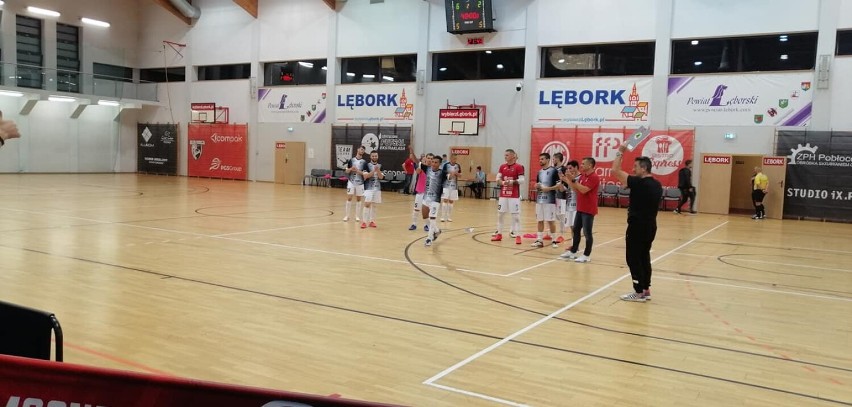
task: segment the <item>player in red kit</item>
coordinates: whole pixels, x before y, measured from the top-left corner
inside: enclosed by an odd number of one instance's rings
[[[521,244],[520,223],[520,186],[524,181],[524,167],[516,162],[518,157],[513,149],[507,149],[504,154],[506,162],[500,166],[499,170],[496,176],[497,184],[500,189],[498,205],[498,214],[497,229],[492,236],[491,241],[501,241],[503,228],[503,215],[508,212],[512,215],[512,226],[510,230],[510,236],[515,238],[515,244]]]

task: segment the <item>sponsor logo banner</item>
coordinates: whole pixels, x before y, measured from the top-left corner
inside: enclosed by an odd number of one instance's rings
[[[819,219],[848,222],[852,222],[852,133],[846,132],[812,131],[779,131],[776,154],[787,163],[786,170],[784,212],[784,217]]]
[[[595,125],[609,123],[620,126],[630,122],[639,125],[648,121],[651,111],[650,107],[651,87],[652,80],[648,78],[636,79],[632,78],[624,79],[615,78],[597,79],[582,78],[577,79],[544,80],[538,81],[537,98],[535,113],[535,123],[543,124]]]
[[[416,93],[416,84],[384,84],[382,85],[341,85],[337,87],[336,108],[336,121],[350,123],[388,123],[409,124],[413,123],[415,108],[414,101]]]
[[[189,124],[188,175],[206,177],[236,179],[247,180],[247,125],[227,124]]]
[[[611,173],[611,166],[618,148],[624,141],[634,133],[634,128],[611,129],[601,128],[552,128],[532,128],[530,162],[537,163],[539,153],[546,152],[552,156],[557,152],[561,152],[565,159],[564,163],[573,160],[581,161],[585,157],[592,157],[597,161],[596,171],[603,184],[620,184]],[[679,130],[661,131],[651,130],[651,134],[632,151],[625,152],[623,159],[623,169],[632,174],[632,161],[639,156],[648,156],[653,164],[652,174],[665,186],[677,187],[677,172],[683,165],[683,161],[692,157],[694,146],[694,133],[690,130]]]
[[[403,162],[408,158],[408,148],[411,138],[411,126],[332,126],[332,168],[339,169],[345,169],[347,161],[354,156],[358,147],[364,146],[366,153],[363,158],[368,162],[370,153],[376,150],[379,154],[379,162],[385,175],[386,179],[399,173],[404,174],[402,167]]]
[[[160,375],[151,375],[96,368],[80,365],[0,355],[0,405],[10,407],[102,406],[106,407],[156,405],[161,406],[211,406],[294,407],[350,407],[387,406],[382,404],[311,395],[185,379]]]
[[[667,124],[672,125],[718,125],[737,126],[756,125],[779,126],[807,126],[811,117],[812,97],[813,93],[809,87],[814,73],[783,73],[778,74],[686,76],[682,77],[670,77],[668,83]]]
[[[325,87],[304,86],[292,86],[290,87],[262,88],[258,89],[258,121],[262,123],[324,123],[326,118],[327,95]]]
[[[173,124],[161,124],[137,123],[137,171],[139,172],[172,175],[177,175],[177,158],[178,154],[177,135],[177,126]]]
[[[730,165],[732,160],[731,156],[722,156],[708,155],[704,155],[703,162],[707,164],[711,164]]]

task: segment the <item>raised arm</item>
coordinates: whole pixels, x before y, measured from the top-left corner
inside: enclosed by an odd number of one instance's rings
[[[614,160],[612,164],[612,175],[622,183],[622,185],[627,185],[628,173],[622,170],[622,164],[623,154],[626,149],[626,144],[622,143],[619,147]]]

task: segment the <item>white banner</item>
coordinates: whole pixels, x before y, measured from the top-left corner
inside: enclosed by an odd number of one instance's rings
[[[416,84],[411,82],[406,84],[356,85],[343,85],[337,86],[336,107],[336,122],[351,123],[381,123],[412,124],[414,119],[414,102],[416,95]]]
[[[324,123],[326,116],[327,96],[325,86],[288,86],[286,87],[264,88],[258,89],[258,121],[262,123]]]
[[[667,125],[726,125],[733,126],[756,125],[781,126],[807,126],[811,117],[813,73],[780,73],[774,74],[718,75],[676,77],[670,77],[668,82]]]
[[[632,127],[647,123],[650,113],[651,85],[653,81],[649,78],[579,78],[575,79],[542,80],[538,81],[537,100],[535,115],[535,124],[542,125],[566,124],[573,125],[623,125]]]

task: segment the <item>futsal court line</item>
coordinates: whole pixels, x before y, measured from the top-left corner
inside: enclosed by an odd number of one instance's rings
[[[735,257],[733,258],[728,258],[729,261],[735,261],[750,262],[770,264],[791,266],[796,267],[810,268],[814,269],[830,271],[837,271],[841,272],[852,273],[852,270],[846,269],[829,268],[814,266],[800,264],[777,262],[773,262],[760,260],[750,259],[743,259]],[[708,255],[685,253],[676,253],[677,255],[688,256],[711,258],[716,258],[720,255]],[[739,254],[728,254],[725,256],[736,256]]]
[[[712,240],[708,240],[703,243],[709,243],[727,245],[737,245],[741,246],[765,248],[769,249],[786,250],[790,250],[782,247],[775,246],[755,244],[751,242],[730,241]],[[801,251],[815,251],[831,253],[836,253],[848,255],[850,254],[850,251],[815,248],[796,247],[796,250]]]
[[[696,284],[701,284],[718,286],[739,289],[757,291],[783,295],[792,295],[820,299],[847,302],[852,302],[852,298],[826,296],[822,295],[804,293],[792,291],[779,290],[745,286],[733,284],[717,283],[694,279],[655,276],[654,279],[688,282]]]
[[[339,224],[347,224],[350,222],[343,222],[341,219],[336,221],[302,225],[291,226],[285,227],[248,231],[236,232],[213,235],[209,236],[215,238],[232,236],[239,235],[268,232],[288,230],[309,227],[330,225]],[[410,214],[406,214],[404,215],[397,215],[379,217],[375,219],[387,219],[410,216]],[[357,224],[354,220],[352,223]]]
[[[626,278],[630,277],[630,274],[625,274],[586,295],[506,337],[486,348],[474,354],[426,380],[422,384],[433,386],[446,390],[456,392],[483,399],[513,406],[522,406],[523,404],[511,401],[500,399],[483,394],[460,389],[453,388],[448,386],[438,387],[434,382],[442,378],[475,360],[487,354],[508,342],[566,311],[608,289]],[[729,223],[729,220],[722,223],[686,242],[651,261],[652,264],[664,258],[686,246],[711,233]]]

